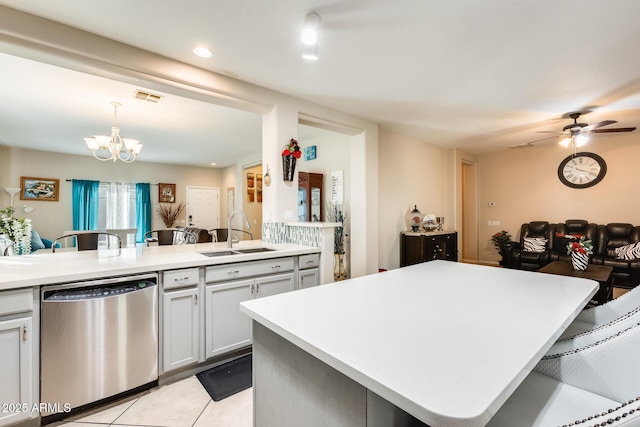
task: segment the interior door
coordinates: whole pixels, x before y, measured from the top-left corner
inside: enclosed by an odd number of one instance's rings
[[[220,224],[219,188],[205,187],[199,187],[187,186],[187,203],[186,208],[187,222],[187,226],[205,229],[219,228]]]

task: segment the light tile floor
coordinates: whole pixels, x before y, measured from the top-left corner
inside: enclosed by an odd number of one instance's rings
[[[123,400],[96,409],[90,412],[78,414],[58,423],[51,424],[52,427],[102,427],[106,426],[121,427],[242,427],[250,427],[253,423],[253,397],[251,388],[222,400],[218,402],[213,401],[195,376],[177,382],[161,386]]]

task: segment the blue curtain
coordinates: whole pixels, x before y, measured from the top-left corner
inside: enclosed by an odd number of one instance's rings
[[[73,230],[98,230],[98,223],[99,181],[79,180],[72,180],[73,226]]]
[[[136,238],[136,243],[143,243],[145,233],[151,230],[151,200],[150,183],[136,183],[136,225],[137,229]]]

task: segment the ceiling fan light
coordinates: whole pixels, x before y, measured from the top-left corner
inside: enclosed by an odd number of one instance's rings
[[[575,139],[576,147],[580,147],[584,146],[587,142],[588,140],[587,136],[580,134],[576,136],[575,135]]]
[[[304,44],[309,45],[313,45],[317,43],[318,39],[318,34],[320,23],[320,17],[315,13],[310,13],[305,16],[304,20],[303,29],[301,33],[301,39]]]
[[[568,138],[565,138],[558,143],[565,148],[568,147],[571,142],[571,137],[566,137]]]
[[[143,146],[144,145],[140,143],[136,143],[138,144],[134,147],[133,148],[132,152],[134,156],[136,156],[140,153]]]

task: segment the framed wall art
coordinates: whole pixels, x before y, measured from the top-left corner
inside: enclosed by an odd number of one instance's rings
[[[174,184],[159,183],[159,202],[164,203],[175,203],[176,185]]]
[[[21,177],[21,189],[20,200],[59,201],[59,179],[51,178],[25,177]]]

